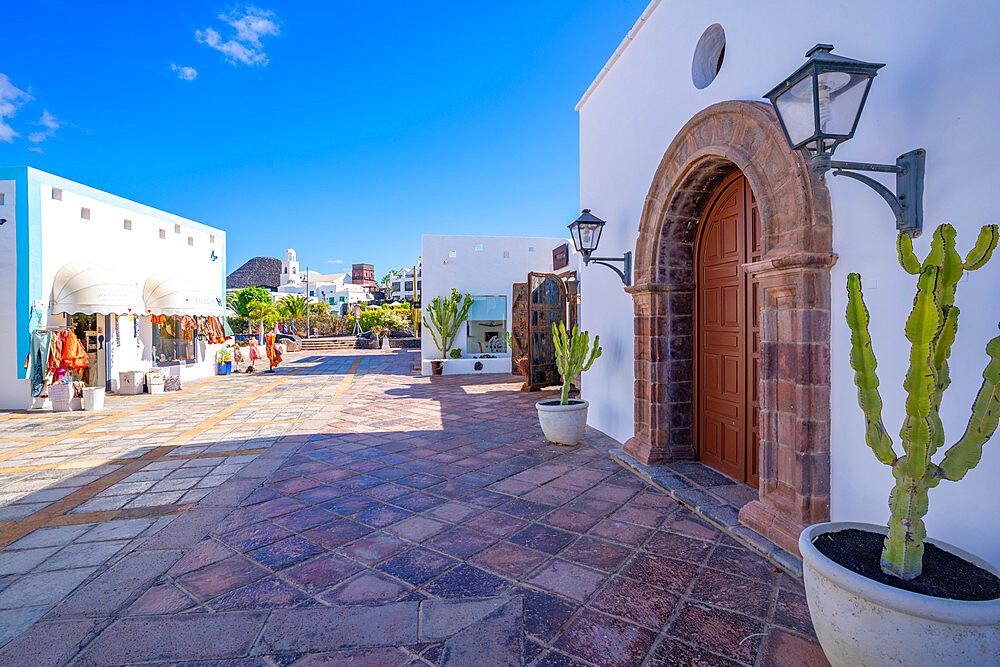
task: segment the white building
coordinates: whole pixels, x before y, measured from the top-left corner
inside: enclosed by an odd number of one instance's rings
[[[415,267],[405,268],[390,273],[392,290],[391,300],[404,300],[412,302],[418,300],[420,291],[422,284],[422,266],[420,259]]]
[[[903,332],[916,284],[896,263],[894,220],[885,202],[869,187],[829,173],[823,180],[787,144],[769,104],[760,97],[804,63],[803,54],[816,43],[833,43],[838,55],[887,64],[875,78],[854,138],[837,149],[835,159],[892,164],[903,152],[925,147],[924,234],[913,243],[922,258],[938,223],[952,222],[962,256],[971,248],[982,225],[998,221],[986,188],[993,168],[990,147],[1000,142],[1000,86],[989,85],[1000,51],[996,35],[1000,6],[994,3],[942,3],[929,0],[844,1],[756,2],[653,0],[579,102],[582,205],[607,221],[598,254],[608,256],[635,251],[635,285],[627,290],[608,268],[591,264],[583,269],[582,326],[600,335],[604,355],[583,378],[583,396],[590,401],[590,424],[623,442],[632,456],[649,463],[696,456],[758,486],[760,496],[739,514],[745,524],[790,550],[803,525],[828,519],[885,523],[892,475],[865,445],[865,430],[849,361],[850,333],[845,321],[847,273],[862,273],[887,425],[894,437],[903,418],[903,383],[910,347]],[[997,333],[1000,257],[962,279],[957,297],[962,319],[941,414],[949,444],[963,433],[986,363],[984,344]],[[1000,437],[985,446],[981,462],[958,483],[944,481],[930,492],[927,532],[1000,565],[1000,529],[995,522],[995,482],[1000,475]],[[732,279],[734,340],[740,349],[728,358],[704,338],[717,278],[699,272],[718,260],[701,230],[721,228],[724,206],[732,206],[735,238]],[[722,358],[732,362],[732,417],[721,418],[702,407],[718,399],[706,373]],[[731,449],[717,450],[711,433],[732,433]],[[893,189],[892,175],[875,176]]]
[[[285,255],[284,260],[282,260],[281,285],[289,284],[296,285],[302,283],[302,277],[299,271],[299,263],[296,258],[296,253],[294,249],[287,249]]]
[[[441,358],[441,352],[437,350],[426,320],[431,301],[437,296],[448,297],[453,288],[475,298],[468,320],[460,329],[454,344],[463,354],[463,359],[445,364],[445,374],[478,372],[474,369],[476,357],[483,354],[495,354],[497,358],[480,360],[484,367],[479,372],[511,372],[510,354],[506,345],[506,334],[511,330],[512,312],[512,285],[526,281],[530,272],[553,273],[553,249],[568,243],[568,239],[476,236],[455,236],[423,235],[422,240],[421,346],[423,375],[430,375],[430,360]],[[578,271],[579,255],[571,251],[568,258],[569,265],[558,272]]]
[[[205,331],[187,326],[198,317],[223,317],[225,306],[226,238],[223,231],[28,167],[0,167],[0,313],[0,409],[22,409],[43,404],[34,394],[24,366],[33,330],[48,327],[71,327],[87,348],[90,364],[85,374],[87,384],[117,391],[120,371],[145,371],[155,366],[186,379],[214,374],[214,353],[219,348],[199,335]]]
[[[299,271],[298,263],[295,258],[295,250],[288,249],[282,264],[282,283],[278,288],[275,299],[279,299],[286,294],[307,296],[311,303],[322,301],[330,305],[331,311],[337,314],[348,314],[353,304],[367,304],[375,299],[367,286],[352,284],[348,273],[324,274],[310,271],[306,272]]]

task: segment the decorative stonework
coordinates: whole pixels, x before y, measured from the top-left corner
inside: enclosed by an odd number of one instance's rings
[[[635,285],[627,289],[633,296],[635,317],[635,436],[624,445],[627,452],[647,465],[693,458],[694,265],[694,235],[707,203],[719,184],[737,168],[745,175],[755,195],[761,220],[761,260],[743,267],[758,276],[761,290],[760,499],[747,505],[740,514],[741,521],[792,552],[802,526],[829,517],[829,423],[830,267],[834,262],[829,192],[800,154],[789,150],[771,107],[758,102],[730,101],[713,105],[696,114],[674,138],[657,169],[643,209],[635,255]]]

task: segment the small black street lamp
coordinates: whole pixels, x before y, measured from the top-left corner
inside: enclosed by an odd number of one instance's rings
[[[835,175],[848,176],[868,185],[886,200],[895,215],[897,230],[916,236],[921,233],[925,150],[918,149],[899,155],[895,165],[838,161],[830,159],[838,144],[853,138],[874,77],[884,64],[864,62],[833,54],[833,45],[817,44],[806,55],[807,61],[780,84],[764,95],[773,105],[789,146],[806,154],[813,169],[822,174],[832,169]],[[895,195],[880,182],[854,171],[896,173],[896,191]]]
[[[593,215],[590,209],[583,209],[582,213],[569,227],[576,251],[581,253],[585,266],[591,262],[607,266],[617,273],[625,286],[630,286],[632,278],[632,253],[627,250],[622,258],[592,257],[592,253],[597,250],[603,228],[606,222]],[[623,270],[607,262],[623,263]]]

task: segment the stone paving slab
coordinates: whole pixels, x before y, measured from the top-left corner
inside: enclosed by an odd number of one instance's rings
[[[415,377],[409,353],[300,356],[301,372],[287,382],[322,388],[333,399],[314,417],[298,425],[180,515],[126,539],[133,554],[181,553],[129,591],[71,649],[75,618],[46,616],[0,651],[0,663],[53,628],[70,638],[51,647],[54,665],[76,654],[74,664],[160,660],[179,661],[233,659],[235,664],[488,664],[574,665],[771,664],[822,664],[801,585],[738,541],[610,459],[609,451],[621,445],[593,430],[577,447],[552,446],[541,438],[533,405],[540,395],[518,392],[519,380],[508,375],[434,378]],[[197,638],[233,627],[224,647],[201,647]],[[0,595],[35,571],[0,580]],[[95,573],[74,596],[80,595],[112,568]],[[76,545],[95,528],[115,521],[92,525],[68,541]],[[190,516],[192,531],[168,527]],[[158,645],[153,637],[176,629],[169,639]],[[150,470],[177,470],[163,461]],[[342,384],[348,368],[355,368],[349,385]]]
[[[721,474],[700,463],[673,464],[666,466],[651,466],[643,464],[618,447],[610,451],[611,459],[665,493],[706,521],[768,560],[791,576],[802,581],[802,563],[799,557],[784,550],[763,536],[740,524],[738,514],[740,507],[750,500],[743,485],[738,484]]]

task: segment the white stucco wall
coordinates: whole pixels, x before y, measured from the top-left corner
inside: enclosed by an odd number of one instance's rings
[[[600,252],[613,255],[635,247],[641,210],[655,170],[672,138],[692,115],[711,104],[728,99],[756,100],[804,61],[804,52],[818,42],[832,43],[841,55],[888,64],[875,80],[855,138],[837,150],[838,159],[891,163],[899,153],[923,146],[928,151],[925,191],[925,234],[914,243],[919,256],[926,253],[933,228],[945,220],[956,226],[960,253],[968,252],[981,225],[999,221],[989,196],[993,147],[1000,137],[997,121],[1000,97],[993,65],[1000,60],[1000,46],[995,35],[1000,6],[994,3],[943,3],[924,0],[870,2],[861,0],[735,3],[721,0],[663,1],[580,109],[581,204],[608,221]],[[913,296],[914,280],[895,263],[893,218],[887,206],[873,191],[852,180],[827,176],[834,214],[834,249],[840,257],[832,272],[832,518],[884,522],[892,476],[864,444],[864,431],[848,360],[849,332],[843,319],[846,275],[852,270],[862,272],[880,375],[886,425],[895,437],[903,415],[902,383],[909,349],[902,330]],[[593,266],[583,269],[582,323],[601,337],[605,355],[584,378],[584,396],[591,401],[590,424],[623,441],[633,435],[632,301],[608,269]],[[966,276],[959,285],[960,329],[951,364],[953,382],[941,408],[949,444],[964,430],[985,363],[984,342],[996,335],[1000,304],[994,293],[1000,280],[1000,257],[986,268]],[[986,446],[980,466],[959,483],[944,482],[930,492],[929,534],[956,543],[1000,565],[1000,525],[995,520],[995,480],[1000,474],[999,436]],[[725,61],[714,83],[698,91],[691,81],[692,54],[702,31],[717,21],[726,31]]]
[[[56,176],[28,169],[29,189],[36,188],[41,194],[28,216],[37,221],[38,235],[29,252],[40,259],[40,296],[46,313],[45,324],[65,324],[66,315],[49,313],[53,281],[59,269],[70,262],[87,262],[114,270],[137,284],[140,296],[147,278],[156,274],[164,274],[197,283],[222,301],[216,312],[200,311],[199,314],[224,316],[226,261],[225,232],[92,189]],[[107,371],[114,390],[118,384],[118,371],[145,370],[157,364],[152,359],[152,332],[146,313],[135,313],[142,316],[139,327],[141,346],[136,345],[133,326],[126,317],[119,318],[121,346],[114,351],[113,366]],[[0,334],[0,350],[3,354],[0,381],[1,407],[28,407],[31,387],[27,381],[15,379],[16,370],[25,360],[17,352],[17,340],[30,332],[14,330],[9,336]],[[7,248],[14,238],[12,194],[5,196],[10,220],[0,235],[0,268],[12,267],[0,280],[28,282],[29,267],[20,265]],[[167,372],[188,379],[213,375],[215,346],[198,342],[198,362],[185,365],[170,365]],[[13,287],[0,295],[0,320],[8,327],[16,327],[17,306]],[[0,191],[14,193],[14,181],[0,181]],[[52,187],[61,189],[61,201],[53,198]],[[81,208],[89,209],[89,220],[82,217]],[[113,339],[113,331],[104,331],[108,343]],[[124,220],[131,220],[131,230],[125,228]],[[162,228],[166,238],[158,236]],[[103,315],[98,322],[103,327]]]
[[[512,285],[516,282],[525,282],[529,272],[552,272],[552,249],[570,240],[557,238],[423,235],[422,240],[422,287],[421,302],[424,315],[433,297],[450,295],[451,288],[475,296],[507,296],[507,331],[511,329]],[[421,333],[422,359],[440,359],[440,352],[436,349],[428,327],[423,325]],[[569,266],[558,271],[579,270],[579,257],[570,242]],[[466,350],[466,327],[462,325],[454,346]],[[580,291],[587,290],[583,284]],[[456,257],[450,256],[453,250]]]

